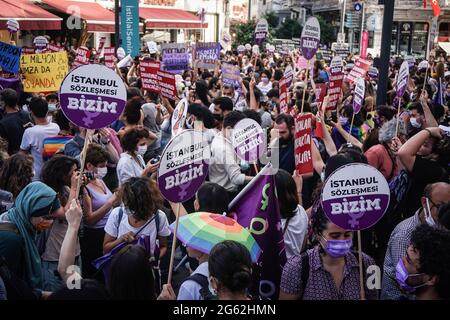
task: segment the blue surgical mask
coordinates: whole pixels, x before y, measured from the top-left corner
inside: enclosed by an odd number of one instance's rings
[[[418,286],[410,286],[407,282],[407,281],[410,277],[422,275],[424,273],[410,274],[408,272],[404,264],[403,259],[400,259],[396,266],[396,279],[401,288],[405,291],[409,293],[413,293],[417,288],[427,285],[423,284]]]
[[[342,257],[346,256],[349,253],[352,246],[352,239],[344,240],[331,240],[325,239],[322,235],[322,238],[326,241],[326,245],[324,247],[325,252],[330,256],[335,258]]]

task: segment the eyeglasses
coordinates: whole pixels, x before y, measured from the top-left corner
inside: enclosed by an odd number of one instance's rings
[[[439,211],[440,209],[443,205],[443,203],[442,203],[438,205],[435,204],[431,199],[432,198],[428,198],[430,203],[431,203],[433,207],[434,207]]]

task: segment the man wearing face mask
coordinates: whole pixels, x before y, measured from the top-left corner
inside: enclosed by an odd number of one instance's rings
[[[25,129],[25,125],[31,122],[31,119],[28,112],[21,111],[17,104],[18,104],[18,97],[16,91],[8,88],[3,90],[0,94],[0,102],[4,107],[4,115],[0,122],[0,137],[1,137],[8,141],[8,153],[11,155],[18,152],[20,149],[20,145]]]
[[[239,99],[239,94],[235,89],[233,85],[227,84],[223,84],[222,87],[222,97],[227,97],[231,99],[233,103],[235,106]]]
[[[426,224],[433,227],[440,226],[450,229],[450,225],[446,225],[444,221],[448,221],[448,216],[439,215],[439,210],[441,206],[450,200],[450,184],[439,182],[441,183],[430,184],[426,186],[423,197],[421,199],[422,207],[418,209],[414,215],[398,224],[392,233],[390,237],[384,263],[383,274],[382,295],[382,299],[397,299],[402,298],[403,294],[396,284],[395,280],[396,266],[398,262],[406,253],[413,232],[419,225]]]
[[[213,103],[210,109],[216,122],[216,129],[220,131],[221,129],[222,131],[222,126],[224,118],[231,112],[233,111],[233,101],[228,97],[222,96],[224,97],[220,97],[213,100]]]
[[[435,228],[425,225],[421,225],[412,233],[411,242],[405,255],[398,262],[396,266],[396,281],[402,290],[410,294],[414,294],[415,300],[446,300],[450,299],[450,231]]]

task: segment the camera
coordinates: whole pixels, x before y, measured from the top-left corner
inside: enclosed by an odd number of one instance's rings
[[[83,174],[86,178],[89,181],[94,180],[95,177],[94,176],[93,172],[92,172],[86,171],[88,172],[84,172]]]
[[[161,158],[161,156],[155,156],[157,157],[153,158],[150,160],[150,164],[155,164],[159,162]]]

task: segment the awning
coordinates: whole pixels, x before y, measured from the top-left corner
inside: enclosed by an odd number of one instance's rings
[[[139,12],[140,17],[145,20],[145,25],[147,29],[200,29],[208,27],[208,23],[202,23],[198,16],[192,13],[183,10],[177,9],[156,8],[140,7]]]
[[[0,0],[0,29],[4,30],[8,29],[6,24],[8,20],[13,19],[18,20],[21,30],[61,30],[61,18],[50,13],[39,7],[28,0]]]
[[[439,47],[440,47],[448,54],[446,55],[450,55],[450,42],[438,42]]]
[[[70,1],[62,0],[42,0],[42,2],[50,7],[55,9],[58,11],[68,15],[73,15],[86,21],[87,25],[87,30],[91,32],[100,32],[115,33],[115,16],[113,12],[103,7],[97,3],[91,2]]]

